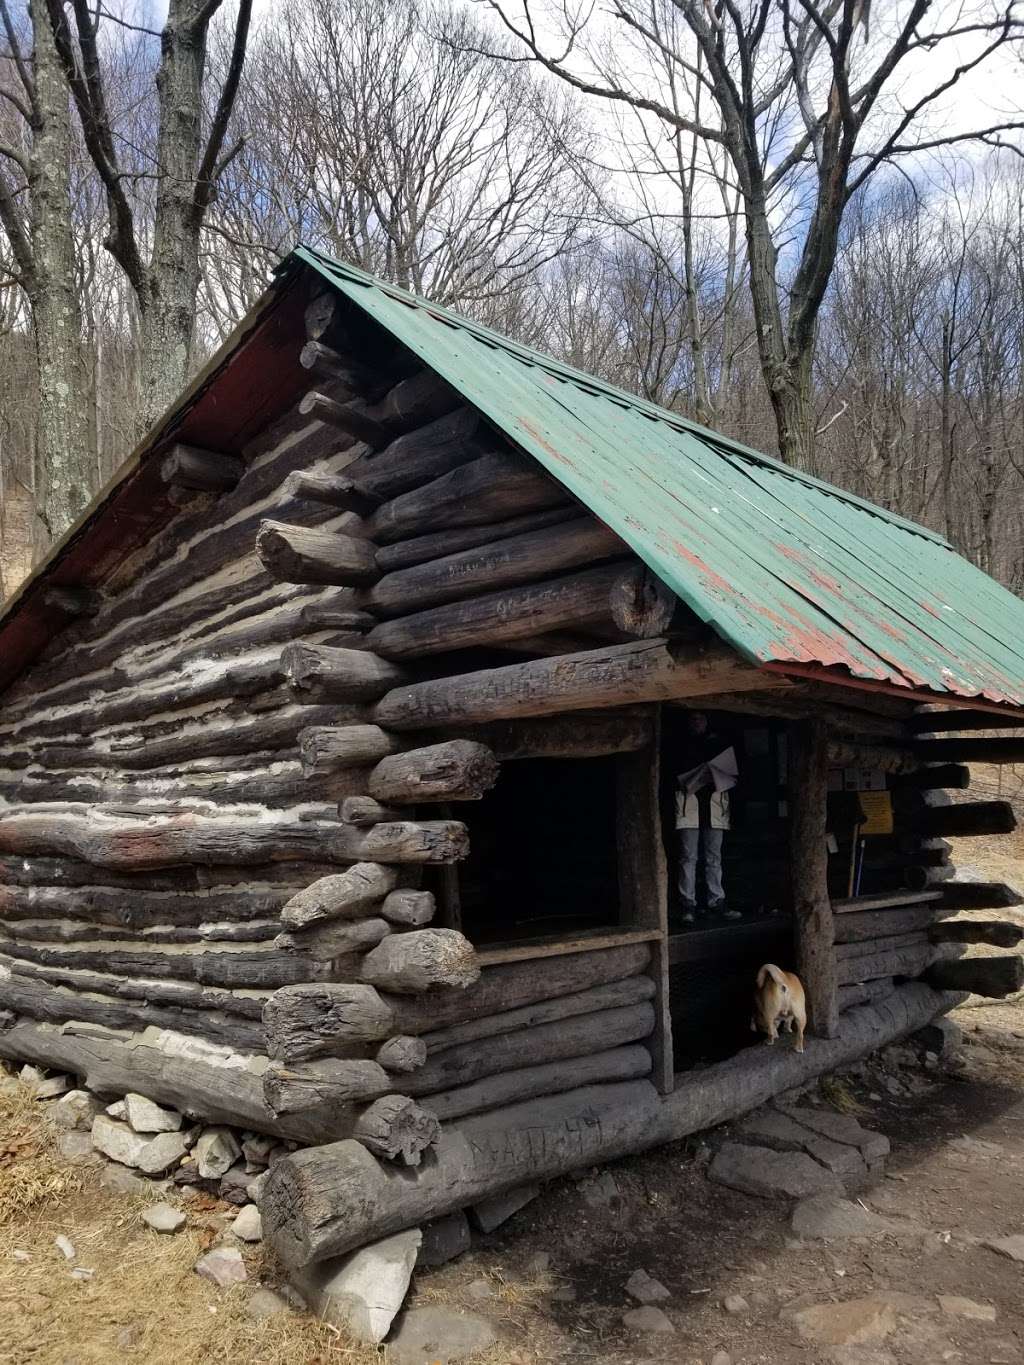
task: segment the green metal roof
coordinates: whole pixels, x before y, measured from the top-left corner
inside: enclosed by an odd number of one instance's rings
[[[928,530],[501,336],[489,329],[307,248],[298,248],[281,268],[301,263],[311,267],[409,348],[622,537],[672,590],[738,652],[754,663],[846,669],[857,679],[1024,706],[1024,603],[953,551],[946,541]]]

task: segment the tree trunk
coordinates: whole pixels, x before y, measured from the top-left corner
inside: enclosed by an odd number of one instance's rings
[[[81,347],[81,318],[75,272],[75,251],[70,202],[70,115],[67,89],[42,0],[33,0],[31,7],[35,49],[33,65],[39,116],[33,139],[30,188],[32,268],[28,278],[38,378],[38,403],[36,417],[36,483],[48,539],[59,539],[86,506],[93,490],[94,471],[89,448],[85,375]]]

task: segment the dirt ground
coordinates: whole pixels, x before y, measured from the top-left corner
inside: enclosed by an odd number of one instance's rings
[[[900,1048],[823,1084],[816,1100],[852,1113],[893,1141],[885,1179],[861,1197],[864,1206],[892,1220],[883,1234],[856,1241],[804,1242],[789,1227],[790,1209],[711,1185],[706,1178],[707,1136],[608,1166],[612,1181],[593,1172],[560,1181],[461,1260],[415,1276],[409,1307],[432,1304],[483,1315],[499,1326],[501,1344],[476,1360],[482,1365],[708,1365],[723,1351],[733,1365],[1024,1365],[1024,1267],[984,1245],[988,1239],[1024,1233],[1024,998],[995,1005],[973,1001],[955,1014],[966,1036],[959,1064],[922,1066]],[[0,1097],[0,1362],[9,1365],[91,1365],[100,1361],[251,1362],[281,1365],[387,1362],[387,1354],[348,1345],[337,1331],[297,1312],[255,1323],[245,1310],[254,1283],[279,1284],[278,1270],[260,1248],[245,1250],[251,1284],[225,1292],[198,1278],[191,1267],[220,1232],[224,1210],[209,1199],[192,1203],[188,1231],[163,1239],[140,1222],[145,1202],[101,1189],[94,1169],[68,1167],[57,1159],[38,1105],[25,1095]],[[869,1299],[886,1305],[885,1339],[832,1348],[802,1339],[795,1316],[805,1306]],[[960,840],[953,856],[974,874],[1024,885],[1024,831],[1004,839]],[[635,1269],[644,1268],[671,1292],[662,1306],[675,1332],[636,1334],[621,1323],[634,1304],[623,1285]],[[982,1317],[966,1317],[941,1305],[940,1295],[971,1300]],[[60,1233],[72,1240],[77,1259],[68,1263],[53,1244]],[[746,1305],[729,1313],[723,1301],[739,1295]],[[75,1267],[93,1270],[91,1277],[74,1278]]]

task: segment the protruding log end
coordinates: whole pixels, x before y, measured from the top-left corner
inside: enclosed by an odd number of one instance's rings
[[[358,586],[375,582],[379,576],[373,546],[363,539],[334,531],[296,526],[265,519],[261,524],[256,539],[256,553],[264,568],[279,581],[347,586]]]
[[[417,1037],[398,1035],[387,1040],[377,1051],[375,1060],[388,1071],[393,1073],[406,1074],[416,1071],[427,1062],[427,1046],[424,1040]]]
[[[615,626],[634,638],[655,638],[667,634],[679,607],[678,598],[647,565],[640,563],[631,566],[619,575],[612,587],[609,596],[610,613]]]
[[[314,502],[354,513],[360,517],[368,515],[378,504],[378,500],[367,496],[356,489],[350,480],[339,475],[298,470],[286,477],[282,490],[285,499]]]
[[[1009,948],[1016,947],[1024,937],[1024,927],[1009,921],[987,921],[963,919],[941,922],[930,927],[929,936],[932,942],[980,943]]]
[[[402,888],[391,892],[385,899],[380,910],[382,917],[392,923],[406,927],[421,927],[432,920],[436,912],[436,904],[434,894],[428,891]]]
[[[375,448],[385,445],[390,437],[387,429],[368,413],[365,401],[359,398],[343,404],[317,390],[309,390],[299,402],[299,413],[304,417],[310,417],[338,429],[356,440],[360,440]]]
[[[364,913],[394,889],[398,878],[395,870],[373,862],[361,862],[353,865],[344,872],[321,877],[291,897],[284,906],[280,916],[282,924],[289,930],[304,929],[320,922],[352,919]]]
[[[362,963],[362,974],[364,981],[397,994],[414,994],[442,988],[465,988],[473,984],[481,975],[472,944],[459,932],[451,929],[431,928],[392,935],[367,954]]]
[[[270,1057],[287,1064],[302,1063],[319,1057],[344,1056],[355,1047],[379,1042],[393,1034],[395,1027],[394,1012],[371,985],[357,983],[315,983],[282,988],[271,995],[264,1007],[262,1017]]]
[[[400,810],[384,806],[374,798],[368,796],[356,795],[344,798],[339,805],[339,817],[342,823],[359,828],[365,828],[381,823],[395,822],[401,818]]]
[[[69,618],[92,617],[98,613],[105,599],[102,593],[94,589],[83,587],[54,586],[43,590],[43,602],[46,607],[56,611]]]
[[[939,990],[963,991],[989,998],[1002,998],[1024,990],[1024,959],[1018,954],[1004,956],[989,956],[937,961],[930,966],[925,977],[927,983]]]
[[[282,665],[286,679],[293,689],[322,696],[329,700],[354,701],[378,699],[390,689],[403,684],[407,678],[404,671],[368,651],[336,648],[315,644],[296,642],[286,647],[282,654]]]
[[[353,1137],[378,1158],[395,1161],[400,1160],[409,1166],[419,1166],[423,1153],[436,1143],[440,1136],[441,1129],[440,1122],[434,1114],[422,1108],[411,1099],[401,1095],[386,1095],[374,1102],[357,1119],[353,1129]]]
[[[235,456],[183,444],[175,444],[161,462],[160,471],[162,480],[170,486],[194,490],[219,492],[228,491],[235,487],[244,471],[244,463]]]
[[[473,741],[456,739],[414,750],[410,750],[383,758],[369,775],[368,786],[370,794],[380,800],[404,804],[472,800],[479,799],[494,786],[500,771],[500,766],[492,751],[485,745]]]

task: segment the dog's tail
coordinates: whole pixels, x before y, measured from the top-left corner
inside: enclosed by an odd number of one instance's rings
[[[758,989],[762,989],[769,978],[773,979],[783,992],[788,994],[788,985],[783,971],[775,965],[770,963],[762,966],[759,970],[756,982]]]

